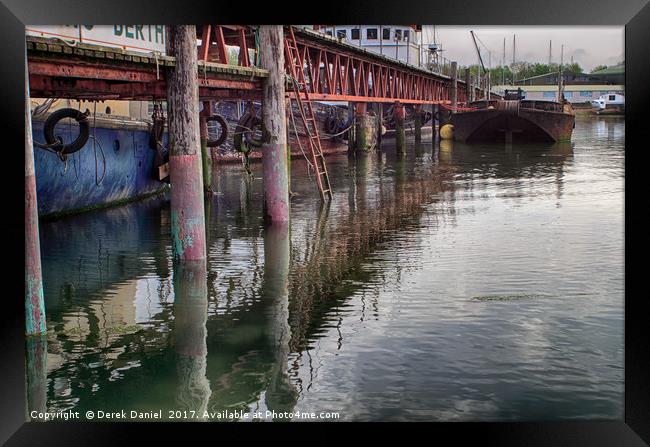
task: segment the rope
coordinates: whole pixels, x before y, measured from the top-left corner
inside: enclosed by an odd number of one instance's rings
[[[36,106],[32,112],[32,116],[38,116],[45,113],[50,109],[52,105],[53,105],[60,100],[57,98],[49,98],[41,104]]]
[[[76,47],[77,46],[77,42],[73,40],[72,43],[69,42],[63,39],[58,37],[54,37],[54,39],[59,40],[68,46],[72,47]]]
[[[160,53],[156,51],[152,51],[151,53],[154,57],[156,64],[156,79],[159,80],[159,61],[158,57]]]
[[[336,134],[330,134],[323,132],[321,132],[321,135],[324,135],[328,137],[326,138],[332,138],[338,136],[339,136],[350,130],[353,126],[353,124],[352,124],[342,131]]]
[[[440,103],[442,104],[438,104],[443,108],[444,108],[448,110],[457,111],[469,111],[478,110],[478,108],[469,107],[461,107],[459,106],[455,107]]]
[[[92,135],[93,142],[93,146],[95,161],[95,182],[98,187],[101,184],[105,178],[106,174],[106,160],[105,155],[103,149],[101,145],[97,140],[96,133],[96,107],[97,103],[95,100],[94,104],[93,121],[93,137]],[[102,175],[101,180],[98,180],[98,164],[97,155],[96,144],[100,144],[99,145],[103,160],[103,171]]]
[[[57,141],[55,143],[49,144],[40,143],[36,141],[32,141],[34,145],[40,148],[46,149],[50,149],[56,147],[62,146],[63,142],[60,137],[57,137]],[[53,152],[57,153],[59,152],[54,151],[50,151]]]
[[[252,171],[250,168],[249,152],[243,152],[242,155],[242,163],[247,174],[252,178],[253,174],[252,175]]]
[[[297,125],[296,127],[293,111],[293,109],[290,105],[291,109],[291,113],[290,115],[294,130],[295,135],[302,153],[308,165],[308,175],[311,182],[311,169],[314,169],[314,167],[307,157],[303,149],[297,129]]]

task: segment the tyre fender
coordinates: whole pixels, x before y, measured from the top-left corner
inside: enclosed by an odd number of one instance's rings
[[[55,127],[63,118],[72,118],[79,123],[79,134],[75,140],[68,144],[63,145],[59,151],[65,154],[73,153],[78,151],[85,145],[89,138],[89,125],[86,114],[76,109],[70,108],[64,108],[56,111],[49,115],[44,124],[44,133],[45,139],[48,145],[54,145],[59,141],[55,134]]]

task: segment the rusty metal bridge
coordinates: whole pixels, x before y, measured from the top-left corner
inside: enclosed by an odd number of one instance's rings
[[[54,97],[93,100],[164,100],[166,96],[166,68],[175,65],[174,57],[153,53],[131,52],[124,49],[79,43],[72,45],[62,40],[27,36],[30,97]],[[293,27],[296,45],[304,65],[307,91],[311,100],[339,101],[364,103],[443,104],[451,102],[453,79],[349,44],[308,29]],[[266,71],[257,67],[256,32],[255,27],[236,25],[204,25],[197,27],[199,96],[201,101],[261,99],[261,80],[269,75]],[[464,104],[467,100],[468,89],[465,79],[457,79],[457,104]],[[480,90],[474,86],[473,99],[483,96]],[[296,96],[288,88],[289,96]]]

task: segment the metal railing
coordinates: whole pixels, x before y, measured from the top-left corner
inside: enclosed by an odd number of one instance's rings
[[[452,76],[451,63],[452,61],[442,56],[438,55],[439,56],[431,57],[430,60],[425,64],[425,68],[437,74],[450,77]]]

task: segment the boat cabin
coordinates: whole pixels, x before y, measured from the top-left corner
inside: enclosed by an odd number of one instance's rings
[[[625,103],[625,99],[624,95],[618,94],[608,94],[604,95],[601,95],[598,100],[591,101],[592,107],[598,110],[603,110],[607,108],[618,108],[623,107]]]

